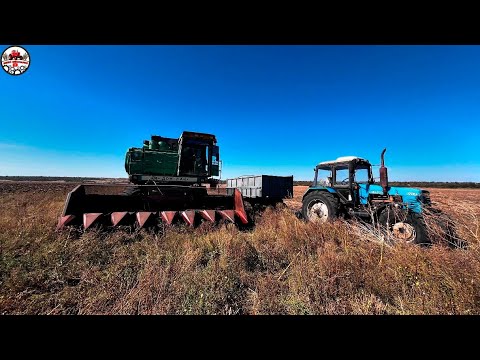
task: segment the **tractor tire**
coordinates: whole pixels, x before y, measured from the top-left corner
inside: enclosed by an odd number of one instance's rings
[[[387,228],[392,235],[393,242],[402,242],[420,245],[423,246],[428,246],[432,243],[428,236],[427,228],[421,215],[413,212],[408,212],[403,209],[387,208],[381,212],[378,219],[379,224]]]
[[[303,199],[302,206],[302,217],[307,220],[313,222],[320,222],[322,223],[334,219],[338,216],[339,210],[339,201],[337,197],[327,192],[315,191],[310,193]]]

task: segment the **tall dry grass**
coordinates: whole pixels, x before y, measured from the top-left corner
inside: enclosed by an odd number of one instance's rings
[[[436,243],[430,248],[402,245],[388,246],[372,233],[364,231],[357,225],[340,221],[324,224],[306,223],[296,218],[289,209],[267,210],[253,231],[242,232],[230,225],[216,228],[200,227],[192,231],[186,228],[168,228],[162,233],[125,230],[109,233],[96,230],[79,233],[73,230],[57,233],[53,231],[67,191],[38,191],[1,193],[0,211],[0,313],[29,314],[476,314],[480,313],[480,254],[478,240],[478,222],[468,220],[458,201],[451,203],[444,209],[460,227],[459,232],[469,244],[468,250],[452,249],[441,243]],[[471,203],[469,209],[478,216],[478,205]]]

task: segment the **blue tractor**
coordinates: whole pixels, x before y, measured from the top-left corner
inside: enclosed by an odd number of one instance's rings
[[[422,213],[425,208],[431,206],[429,191],[415,188],[389,186],[387,170],[384,164],[384,156],[386,149],[381,152],[381,162],[379,183],[375,181],[372,172],[372,166],[369,161],[359,157],[351,156],[340,157],[335,160],[322,162],[315,167],[315,177],[312,185],[303,195],[301,216],[309,221],[322,222],[341,216],[348,218],[356,218],[367,221],[374,220],[391,231],[394,240],[427,245],[430,241]]]

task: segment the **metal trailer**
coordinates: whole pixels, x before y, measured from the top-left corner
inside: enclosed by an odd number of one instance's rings
[[[280,202],[285,198],[289,198],[293,196],[293,176],[254,175],[248,175],[230,179],[227,179],[227,185],[226,189],[227,195],[232,195],[235,189],[239,190],[244,198],[249,200],[250,203],[274,204]]]

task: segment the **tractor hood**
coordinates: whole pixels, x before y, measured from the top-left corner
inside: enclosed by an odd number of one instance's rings
[[[422,210],[422,206],[426,206],[430,205],[430,200],[429,191],[424,190],[416,188],[405,187],[389,186],[387,189],[387,194],[393,196],[401,196],[401,202],[406,203],[409,208],[416,213],[420,213]],[[383,190],[381,185],[377,184],[359,184],[359,188],[360,202],[363,204],[367,204],[369,195],[383,195]]]

